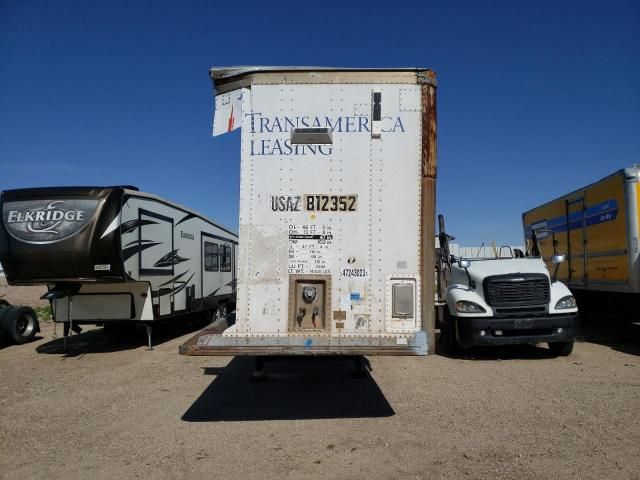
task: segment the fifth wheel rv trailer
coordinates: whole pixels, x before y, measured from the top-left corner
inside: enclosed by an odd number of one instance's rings
[[[64,323],[65,339],[71,328],[81,324],[102,324],[106,326],[140,321],[146,325],[151,349],[151,326],[155,321],[193,312],[224,314],[235,301],[236,256],[237,236],[230,231],[188,209],[132,187],[53,187],[2,191],[0,198],[2,217],[0,228],[0,257],[9,285],[46,284],[55,322]]]
[[[241,128],[239,266],[236,323],[223,331],[206,329],[180,347],[181,354],[200,355],[370,355],[426,355],[433,342],[434,318],[434,208],[436,136],[435,100],[436,90],[435,73],[421,68],[381,69],[358,69],[303,67],[234,67],[210,69],[215,95],[214,136]]]
[[[639,315],[638,302],[640,295],[640,261],[638,240],[640,236],[640,166],[635,165],[617,171],[590,185],[578,189],[528,211],[523,214],[523,225],[526,241],[531,242],[533,233],[543,228],[554,232],[558,249],[566,253],[569,260],[559,268],[559,278],[569,286],[583,310],[604,305],[611,311],[630,314],[636,321]],[[537,236],[542,256],[549,262],[553,250],[552,237],[544,233]]]

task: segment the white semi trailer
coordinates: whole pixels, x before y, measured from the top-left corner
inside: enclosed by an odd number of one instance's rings
[[[434,210],[436,135],[435,99],[436,85],[434,72],[422,68],[358,69],[303,67],[236,67],[210,69],[215,95],[214,136],[240,128],[240,208],[236,323],[225,329],[206,329],[179,348],[184,355],[376,354],[403,355],[426,355],[434,341]]]

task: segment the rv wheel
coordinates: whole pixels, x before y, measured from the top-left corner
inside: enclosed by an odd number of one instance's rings
[[[566,342],[554,342],[548,344],[551,351],[554,355],[559,356],[567,356],[571,354],[573,349],[574,341],[570,341]]]
[[[33,309],[25,306],[19,307],[12,307],[6,310],[2,319],[3,326],[6,332],[13,341],[18,344],[23,344],[32,340],[39,329],[38,324],[37,317]]]
[[[219,305],[220,315],[222,318],[226,318],[228,311],[227,304],[223,302]]]

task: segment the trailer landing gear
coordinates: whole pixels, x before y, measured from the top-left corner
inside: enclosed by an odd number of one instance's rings
[[[355,378],[359,379],[366,378],[367,372],[367,366],[368,362],[361,356],[354,356],[352,359],[354,363],[354,371],[352,375],[354,379]]]
[[[152,326],[150,325],[146,325],[146,329],[148,344],[148,351],[152,351],[153,350],[152,341]]]
[[[367,378],[368,372],[370,369],[370,365],[367,359],[362,356],[354,356],[345,358],[345,361],[351,360],[353,363],[354,369],[351,375],[352,378],[359,379]],[[265,369],[265,364],[266,360],[270,360],[274,357],[264,356],[256,356],[254,359],[254,366],[251,377],[251,382],[263,382],[267,380]]]
[[[67,349],[68,338],[70,334],[70,322],[65,322],[63,325],[63,349],[65,353]]]
[[[264,357],[257,356],[259,357],[255,357],[254,368],[252,373],[251,382],[262,382],[266,380],[266,376],[264,370]]]

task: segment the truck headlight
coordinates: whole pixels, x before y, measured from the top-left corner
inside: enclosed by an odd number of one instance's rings
[[[555,304],[555,309],[569,309],[576,308],[577,306],[574,296],[570,295],[568,296],[563,297]]]
[[[473,302],[461,300],[461,301],[456,302],[456,311],[460,313],[482,313],[486,311],[483,307]]]

